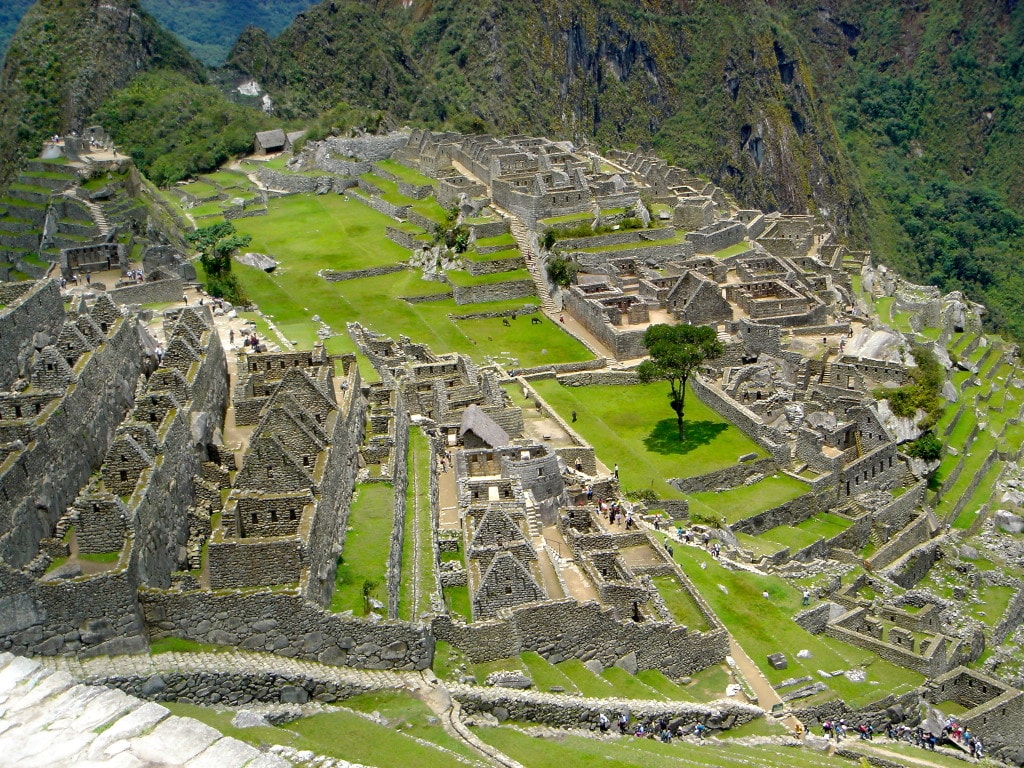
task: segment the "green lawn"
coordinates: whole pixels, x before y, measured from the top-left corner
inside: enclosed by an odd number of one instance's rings
[[[447,276],[453,285],[461,287],[470,287],[482,285],[488,285],[506,282],[530,280],[530,273],[524,268],[522,269],[474,276],[463,270],[455,270],[447,272]]]
[[[675,577],[668,575],[662,576],[652,576],[652,581],[666,604],[676,623],[686,626],[693,631],[701,632],[708,629],[707,623],[693,598],[681,586]]]
[[[685,498],[689,501],[691,518],[695,515],[709,516],[716,520],[723,518],[730,524],[757,514],[794,499],[808,492],[807,484],[788,475],[778,474],[763,479],[750,485],[743,485],[720,492],[699,492],[686,495]]]
[[[565,768],[569,766],[599,766],[606,768],[721,768],[815,768],[836,766],[851,767],[858,763],[807,749],[772,745],[750,746],[734,744],[719,745],[709,741],[697,748],[689,741],[664,744],[657,740],[629,738],[610,740],[600,740],[571,735],[559,735],[554,738],[539,738],[522,731],[506,728],[479,728],[474,731],[481,739],[529,768]],[[618,714],[611,711],[608,715],[613,717]]]
[[[403,262],[409,258],[409,251],[384,237],[385,227],[393,222],[390,218],[364,205],[351,201],[340,195],[295,195],[269,201],[267,215],[236,220],[235,225],[238,231],[253,237],[249,250],[265,252],[286,263],[280,268],[300,273],[312,279],[319,269],[352,270]]]
[[[533,383],[539,394],[566,419],[575,410],[579,417],[573,427],[594,446],[598,456],[609,468],[619,463],[621,484],[628,489],[653,489],[661,498],[680,498],[682,494],[666,482],[666,478],[693,476],[734,465],[739,456],[751,452],[764,454],[755,443],[689,392],[686,401],[686,441],[680,444],[673,411],[668,406],[668,385],[663,383],[634,386],[608,386],[562,387],[556,380],[541,380]]]
[[[348,520],[348,526],[341,560],[338,566],[335,591],[331,603],[331,610],[337,612],[352,610],[355,615],[365,615],[367,611],[364,594],[387,604],[386,573],[394,511],[394,488],[388,483],[367,483],[357,485]]]
[[[381,161],[377,161],[376,166],[390,173],[402,181],[417,185],[429,185],[436,186],[437,181],[411,168],[393,160],[388,159]]]
[[[738,243],[715,252],[713,255],[718,258],[721,259],[743,253],[751,249],[750,244],[745,240]]]
[[[792,554],[822,539],[829,539],[844,531],[852,524],[850,520],[828,512],[824,512],[815,515],[796,526],[779,526],[763,533],[761,537],[781,545],[790,547]]]
[[[772,683],[780,683],[784,678],[808,675],[819,681],[818,669],[830,671],[864,667],[868,676],[864,683],[853,683],[843,676],[823,680],[834,692],[852,706],[862,706],[890,693],[899,694],[919,685],[924,680],[921,675],[884,661],[871,652],[819,635],[811,635],[792,620],[792,616],[802,609],[800,590],[782,578],[726,569],[706,552],[694,547],[676,547],[675,558],[735,638]],[[779,651],[785,652],[789,662],[788,670],[774,670],[767,661],[767,655]],[[812,657],[805,659],[797,658],[796,651],[808,649]],[[818,694],[823,700],[829,694]],[[761,595],[768,591],[768,599]]]

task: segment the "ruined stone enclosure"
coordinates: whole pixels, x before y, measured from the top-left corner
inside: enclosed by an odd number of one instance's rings
[[[719,667],[738,645],[751,664],[729,680],[764,675],[760,691],[737,682],[732,697],[768,708],[776,702],[809,725],[839,714],[884,726],[898,709],[907,723],[921,704],[955,713],[1007,756],[1018,729],[1024,616],[1020,454],[1024,387],[1016,346],[982,332],[982,307],[902,280],[866,254],[848,251],[813,219],[742,209],[711,184],[644,154],[612,153],[607,157],[536,137],[497,138],[418,132],[309,145],[300,159],[332,180],[292,194],[335,193],[380,210],[394,222],[381,236],[407,248],[417,269],[431,204],[456,207],[471,236],[473,259],[434,263],[454,304],[504,302],[529,291],[558,326],[579,337],[594,358],[529,368],[429,347],[416,327],[388,338],[367,322],[347,327],[356,354],[330,354],[331,343],[251,352],[228,344],[224,317],[208,305],[137,311],[128,301],[167,301],[157,283],[171,284],[176,302],[189,274],[172,254],[149,251],[165,279],[63,297],[53,280],[0,285],[0,649],[40,656],[139,653],[163,639],[221,645],[356,669],[415,671],[437,664],[438,648],[461,659],[455,682],[472,689],[471,670],[529,658],[608,680],[658,672],[675,684]],[[606,434],[628,430],[574,405],[634,385],[646,327],[677,322],[711,325],[726,349],[691,378],[691,396],[747,446],[707,466],[686,450],[658,477],[660,492],[637,494],[635,467],[658,452],[643,437],[607,442]],[[941,369],[941,410],[902,415],[887,390],[914,385],[922,347]],[[62,268],[123,267],[117,246],[66,247]],[[569,287],[551,286],[543,266],[558,251],[581,266]],[[405,269],[394,265],[320,275],[343,295],[346,281]],[[920,459],[913,446],[928,427],[944,446],[939,459]],[[498,325],[517,316],[504,305],[473,318]],[[761,607],[737,618],[730,600]]]

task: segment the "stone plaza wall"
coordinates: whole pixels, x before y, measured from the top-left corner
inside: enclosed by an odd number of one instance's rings
[[[265,591],[175,592],[142,589],[139,596],[150,638],[178,637],[204,643],[224,644],[328,663],[368,669],[425,669],[430,666],[433,653],[433,640],[427,627],[393,620],[374,622],[331,613],[305,600],[299,595]]]
[[[257,170],[257,177],[262,184],[269,188],[293,194],[305,193],[312,194],[321,191],[340,193],[356,185],[356,180],[328,174],[314,176],[280,171],[260,166]]]
[[[769,457],[750,462],[741,463],[712,472],[685,478],[675,478],[668,481],[682,493],[690,493],[730,488],[743,484],[749,479],[757,475],[764,476],[774,474],[779,471],[779,465],[774,458]]]
[[[728,636],[723,628],[701,633],[663,623],[620,621],[613,610],[601,607],[597,602],[578,603],[572,600],[532,604],[510,612],[505,618],[466,625],[441,615],[433,620],[433,631],[437,639],[446,641],[465,652],[473,662],[484,662],[517,655],[525,651],[535,651],[553,663],[572,658],[588,661],[594,659],[607,668],[627,654],[635,653],[638,669],[659,669],[669,676],[677,679],[723,661],[728,651]]]

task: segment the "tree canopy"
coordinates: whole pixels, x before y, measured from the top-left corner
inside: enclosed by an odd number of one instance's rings
[[[646,383],[664,380],[670,383],[670,405],[676,415],[680,439],[685,436],[684,413],[686,383],[690,375],[708,360],[720,356],[725,349],[713,328],[707,326],[654,324],[650,326],[644,334],[644,343],[651,357],[642,363],[637,370],[640,381]]]

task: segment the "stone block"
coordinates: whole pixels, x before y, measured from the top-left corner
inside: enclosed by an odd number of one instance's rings
[[[221,738],[221,734],[211,727],[197,721],[186,718],[172,716],[164,720],[149,734],[137,740],[132,746],[133,753],[145,762],[159,765],[170,763],[177,765],[184,764],[204,751],[215,741]]]
[[[615,663],[615,666],[621,668],[631,675],[635,675],[638,670],[638,664],[636,654],[635,652],[631,652],[619,658]]]
[[[166,684],[163,678],[158,674],[154,674],[144,682],[140,690],[141,695],[145,697],[152,696],[162,691],[166,688]]]
[[[777,670],[783,670],[788,668],[788,661],[784,653],[778,652],[776,653],[770,654],[766,657],[772,667]]]
[[[304,704],[308,702],[309,698],[308,692],[302,687],[289,685],[282,687],[280,694],[280,703]]]
[[[261,754],[256,748],[252,746],[233,738],[226,737],[217,741],[199,755],[188,762],[186,768],[241,768],[254,758]]]

